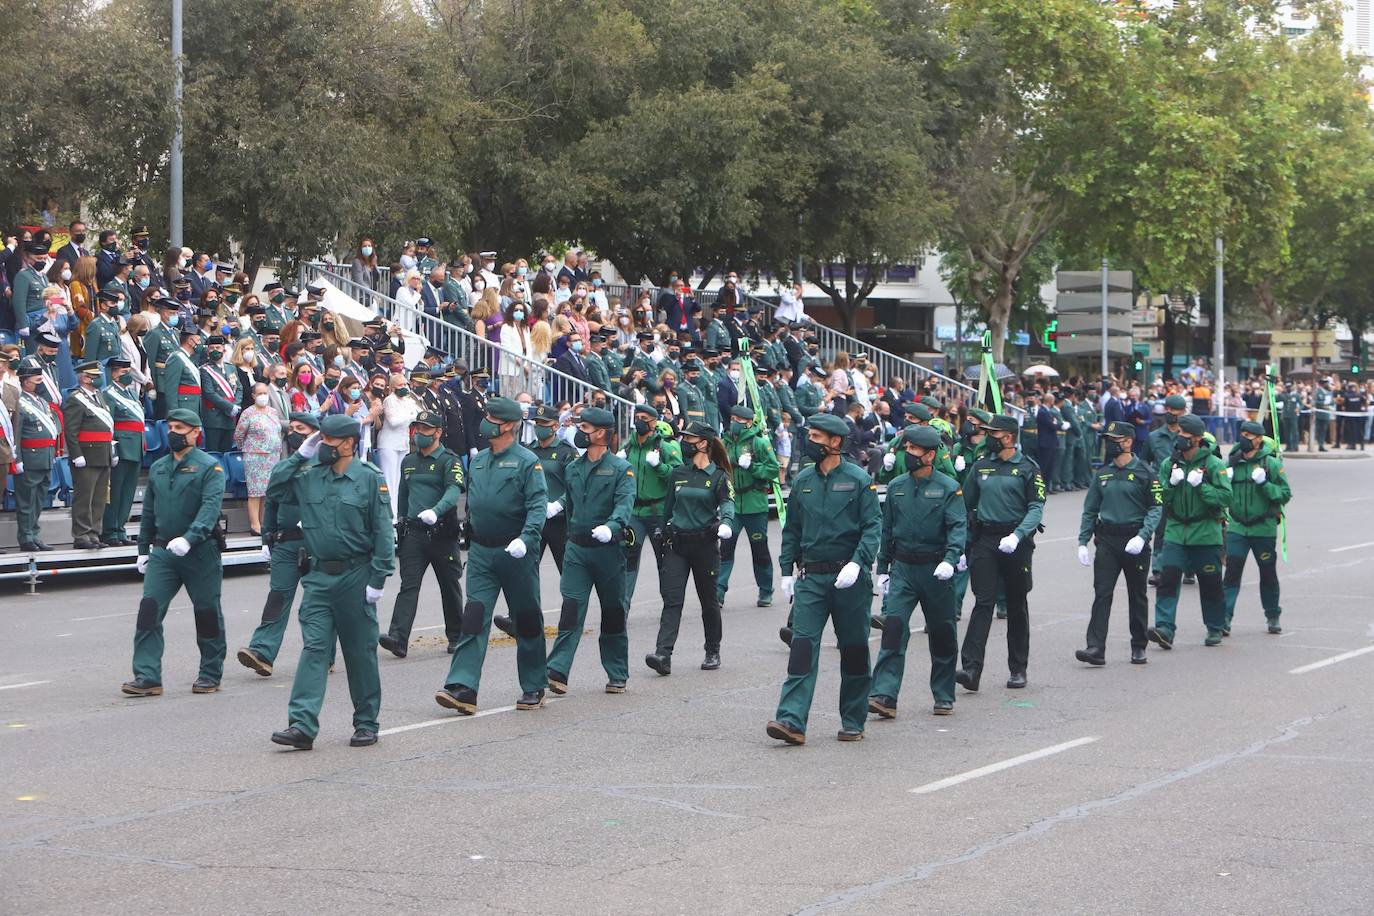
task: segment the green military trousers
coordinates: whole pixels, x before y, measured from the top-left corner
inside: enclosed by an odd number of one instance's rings
[[[71,527],[73,540],[98,539],[110,491],[111,467],[72,468],[73,486],[71,512]]]
[[[165,643],[162,625],[171,601],[183,586],[192,604],[197,642],[201,657],[199,676],[218,682],[222,679],[223,667],[227,651],[221,602],[222,568],[218,546],[214,541],[204,541],[194,547],[183,557],[177,557],[162,547],[152,547],[143,583],[143,595],[138,608],[134,640],[133,676],[162,684],[161,666]]]
[[[624,549],[616,542],[594,546],[584,546],[570,540],[566,547],[560,587],[562,602],[557,636],[547,661],[548,670],[563,676],[564,683],[569,675],[585,622],[591,591],[595,588],[601,607],[601,628],[598,640],[601,662],[609,680],[622,682],[628,679],[628,647]]]
[[[1248,554],[1254,554],[1259,570],[1259,593],[1266,620],[1272,624],[1277,623],[1281,615],[1280,598],[1280,588],[1277,573],[1276,537],[1249,536],[1227,531],[1225,535],[1225,569],[1223,579],[1223,592],[1225,603],[1225,630],[1230,628]]]
[[[130,516],[142,463],[134,460],[123,460],[111,469],[109,485],[109,500],[104,509],[100,539],[108,542],[129,540],[124,527]]]
[[[1194,545],[1188,546],[1166,541],[1160,553],[1161,574],[1156,591],[1155,628],[1165,634],[1172,641],[1176,631],[1176,612],[1182,575],[1186,570],[1196,573],[1203,620],[1210,635],[1219,635],[1225,624],[1225,602],[1222,589],[1221,569],[1222,545]]]
[[[301,577],[298,562],[298,552],[304,542],[298,539],[291,541],[281,541],[271,546],[271,560],[269,566],[269,592],[265,602],[260,623],[253,633],[248,647],[254,654],[270,663],[274,662],[279,652],[291,609]]]
[[[930,687],[934,700],[953,701],[958,652],[953,583],[935,579],[933,572],[937,563],[910,564],[894,561],[884,613],[884,626],[879,655],[873,669],[871,695],[898,698],[904,671],[906,650],[910,636],[910,622],[915,606],[919,603],[924,616],[931,660]]]
[[[445,683],[450,690],[466,687],[478,692],[490,635],[491,623],[497,598],[503,593],[516,631],[518,676],[522,692],[543,690],[547,683],[546,655],[537,561],[538,553],[531,550],[521,559],[512,558],[502,547],[487,547],[473,542],[469,551],[466,576],[468,600],[463,607],[460,636]]]
[[[16,505],[17,539],[19,544],[33,543],[40,541],[40,515],[50,488],[50,469],[32,470],[26,468],[24,472],[14,476],[14,486]]]
[[[323,702],[336,639],[342,650],[350,694],[354,709],[353,728],[377,732],[381,698],[377,651],[378,626],[375,606],[367,603],[365,594],[371,573],[370,563],[363,560],[339,575],[331,575],[314,568],[301,579],[303,594],[299,615],[303,639],[303,648],[295,673],[288,710],[288,722],[314,739],[319,730],[318,715]]]
[[[793,602],[792,621],[793,635],[786,679],[782,688],[776,721],[804,734],[814,693],[821,650],[821,637],[827,618],[832,620],[840,651],[841,681],[839,699],[839,709],[844,728],[863,731],[871,682],[868,635],[873,583],[869,571],[861,572],[855,584],[846,589],[834,588],[836,573],[806,573],[797,579]]]
[[[717,580],[717,604],[723,606],[734,561],[736,548],[741,537],[746,535],[751,553],[754,578],[758,591],[758,602],[771,604],[773,593],[773,562],[768,543],[768,526],[769,516],[766,511],[761,513],[738,514],[735,519],[734,536],[720,544],[720,565]]]

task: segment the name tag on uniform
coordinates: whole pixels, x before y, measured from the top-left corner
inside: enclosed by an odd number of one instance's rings
[[[832,489],[835,492],[853,491],[857,485],[852,481],[835,483]]]
[[[595,476],[601,477],[606,476],[614,476],[615,472],[612,468],[598,468],[593,472]]]
[[[189,473],[194,474],[198,469],[193,466],[187,466],[180,468],[179,472],[184,474]]]
[[[498,462],[497,467],[502,468],[516,468],[519,466],[517,461],[513,460],[505,460]]]
[[[927,490],[922,493],[922,496],[929,498],[941,498],[944,494],[938,491],[932,490]]]

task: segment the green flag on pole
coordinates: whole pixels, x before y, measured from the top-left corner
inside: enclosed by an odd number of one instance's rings
[[[1276,445],[1275,453],[1282,460],[1282,451],[1276,391],[1277,368],[1271,364],[1266,366],[1265,381],[1265,391],[1257,414],[1262,420],[1268,417],[1273,435],[1272,439]],[[1281,557],[1286,562],[1288,558],[1285,515],[1280,514],[1277,527],[1277,538]]]
[[[752,404],[754,412],[754,419],[751,424],[761,429],[766,429],[765,414],[752,362],[748,355],[749,340],[742,339],[737,343],[740,353],[741,379],[743,383],[738,391],[738,404]],[[780,525],[786,525],[786,505],[782,495],[780,483],[774,478],[771,484]],[[725,424],[730,420],[725,417]]]
[[[990,331],[985,331],[982,340],[982,356],[979,375],[979,383],[977,395],[977,403],[980,407],[985,404],[985,396],[990,387],[992,398],[993,411],[996,415],[1002,413],[1002,399],[1000,391],[1000,385],[996,377],[996,369],[992,351],[992,336]]]

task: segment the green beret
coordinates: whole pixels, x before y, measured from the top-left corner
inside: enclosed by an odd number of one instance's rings
[[[1259,423],[1252,421],[1245,421],[1240,425],[1239,430],[1241,432],[1263,437],[1265,434],[1264,427]]]
[[[683,432],[683,436],[689,436],[697,438],[716,438],[717,434],[715,430],[706,424],[699,421],[693,421],[687,425]]]
[[[519,421],[525,417],[520,404],[512,399],[504,397],[496,397],[488,400],[485,406],[486,415],[502,422]]]
[[[1111,421],[1102,435],[1112,438],[1134,438],[1135,434],[1135,430],[1132,424],[1122,421]]]
[[[442,415],[434,411],[428,410],[422,410],[412,422],[411,426],[420,425],[437,428],[442,428],[444,424]]]
[[[321,422],[319,428],[321,435],[339,438],[361,438],[361,427],[358,420],[344,414],[336,414],[325,417]]]
[[[1019,425],[1016,418],[1008,415],[999,414],[991,416],[983,426],[989,430],[1004,431],[1016,433],[1019,432]]]
[[[579,422],[584,422],[598,428],[613,428],[615,424],[614,415],[608,410],[601,408],[589,407],[583,409],[580,415]]]
[[[1186,414],[1180,418],[1179,425],[1181,431],[1193,436],[1200,436],[1204,434],[1205,430],[1205,426],[1202,420],[1194,414]]]
[[[809,428],[818,430],[828,435],[845,437],[849,434],[849,426],[844,420],[832,414],[824,413],[817,413],[806,421]]]
[[[938,449],[943,442],[938,431],[930,426],[913,425],[907,427],[903,433],[903,442],[929,449]]]
[[[751,423],[755,418],[755,411],[746,405],[736,405],[731,408],[730,414],[732,418],[737,418]]]
[[[658,413],[651,405],[637,405],[632,413],[636,416],[644,416],[653,421],[660,419]]]
[[[299,422],[309,426],[313,429],[319,430],[320,426],[320,420],[318,416],[312,413],[304,412],[293,412],[289,414],[289,421],[294,422]]]
[[[1187,403],[1183,396],[1175,394],[1176,395],[1169,395],[1165,400],[1165,405],[1166,409],[1183,410],[1187,410]]]
[[[905,412],[908,417],[926,423],[932,421],[933,415],[930,409],[922,403],[914,403],[909,405]]]
[[[968,411],[971,421],[976,425],[986,425],[990,420],[993,415],[984,410],[977,408],[972,408]]]
[[[169,411],[166,418],[169,422],[174,421],[180,422],[198,428],[202,427],[202,421],[200,416],[193,411],[182,408]]]
[[[924,405],[934,412],[940,411],[943,407],[943,406],[937,398],[928,395],[920,398],[920,403]]]

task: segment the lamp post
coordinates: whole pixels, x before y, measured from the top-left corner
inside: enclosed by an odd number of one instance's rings
[[[169,239],[171,247],[181,247],[183,238],[183,130],[182,107],[183,84],[182,15],[183,0],[172,0],[171,50],[174,66],[174,133],[171,144],[169,170]]]

